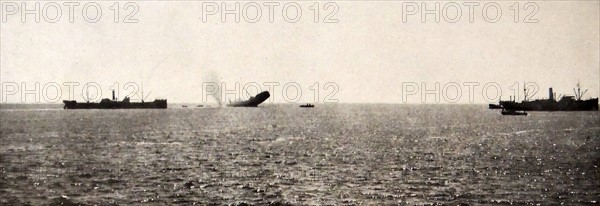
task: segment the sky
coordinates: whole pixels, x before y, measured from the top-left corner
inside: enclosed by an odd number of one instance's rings
[[[85,84],[98,86],[101,95],[91,99],[110,98],[111,89],[117,89],[119,99],[128,96],[139,97],[142,85],[147,101],[165,97],[170,103],[214,103],[212,85],[221,85],[221,91],[226,91],[223,101],[244,98],[261,90],[271,90],[269,102],[366,103],[485,103],[507,100],[513,96],[523,99],[523,86],[528,86],[529,99],[548,98],[548,87],[552,87],[558,95],[572,95],[577,83],[587,90],[583,98],[600,97],[600,6],[598,1],[557,1],[528,3],[520,1],[477,2],[391,1],[258,1],[254,3],[247,1],[206,2],[198,1],[138,1],[98,2],[94,5],[83,2],[71,8],[63,2],[41,1],[39,10],[35,10],[35,2],[2,1],[0,9],[0,74],[2,103],[31,103],[60,102],[64,99],[83,101],[97,92],[86,89]],[[40,23],[35,22],[36,14],[26,14],[23,22],[23,10],[40,14]],[[434,10],[437,2],[440,8],[437,14],[423,14],[424,10]],[[223,14],[224,10],[239,14],[240,22],[235,22],[236,14]],[[97,8],[101,8],[101,16],[96,15]],[[260,18],[253,22],[258,13],[260,7]],[[501,9],[501,15],[497,15],[497,8]],[[236,2],[241,6],[235,11]]]

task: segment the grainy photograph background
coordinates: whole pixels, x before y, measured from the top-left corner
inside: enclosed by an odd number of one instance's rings
[[[595,205],[600,201],[600,113],[596,111],[559,112],[533,111],[525,116],[505,116],[487,106],[500,101],[548,99],[550,87],[558,98],[580,94],[585,99],[600,97],[600,2],[592,1],[168,1],[1,1],[0,15],[0,205],[370,205]],[[128,97],[134,102],[168,99],[168,109],[66,110],[62,101],[99,102],[113,94],[118,101]],[[270,97],[256,108],[225,107],[229,103],[251,98],[262,91],[270,91]],[[314,108],[297,107],[306,103],[314,103]]]

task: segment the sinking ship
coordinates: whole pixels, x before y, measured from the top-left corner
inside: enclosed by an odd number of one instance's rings
[[[260,104],[265,101],[270,97],[270,93],[268,91],[264,91],[260,93],[253,97],[250,97],[248,100],[244,100],[232,102],[230,100],[230,103],[226,105],[228,106],[231,107],[256,107]]]
[[[122,101],[118,101],[115,95],[115,90],[112,93],[112,99],[104,98],[99,103],[93,102],[88,102],[82,103],[72,100],[63,100],[64,105],[64,109],[167,109],[167,99],[157,99],[152,102],[144,102],[143,100],[140,102],[130,102],[130,97],[125,97]]]
[[[585,100],[581,99],[587,90],[582,92],[578,83],[577,88],[573,89],[576,96],[563,96],[557,101],[555,97],[557,95],[553,92],[553,88],[549,88],[549,95],[548,99],[540,99],[529,101],[527,95],[527,89],[524,90],[525,96],[524,100],[521,102],[517,102],[513,100],[509,101],[500,101],[499,104],[501,108],[506,110],[529,111],[595,111],[599,110],[599,104],[598,98],[592,98]]]

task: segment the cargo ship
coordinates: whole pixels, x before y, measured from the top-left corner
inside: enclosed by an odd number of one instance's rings
[[[64,105],[64,109],[167,109],[167,99],[157,99],[152,102],[144,102],[143,100],[140,102],[130,102],[130,97],[125,97],[122,101],[118,101],[115,95],[115,90],[112,93],[112,99],[104,98],[99,103],[93,102],[92,103],[88,102],[82,103],[72,100],[63,100]]]
[[[312,108],[315,106],[313,104],[307,103],[308,104],[301,105],[298,107],[305,108]]]
[[[230,100],[230,103],[226,105],[228,106],[231,107],[256,107],[260,104],[265,101],[270,97],[270,93],[268,91],[264,91],[260,93],[253,97],[250,97],[248,100],[244,100],[232,102]]]
[[[531,111],[599,111],[598,98],[592,98],[585,100],[581,99],[587,90],[582,92],[578,83],[576,87],[578,88],[574,89],[575,96],[562,96],[561,100],[556,100],[555,95],[552,88],[549,88],[549,95],[548,99],[540,99],[529,101],[527,95],[527,89],[524,90],[525,96],[524,100],[521,102],[517,102],[513,100],[509,101],[500,101],[499,104],[502,109],[510,110]]]

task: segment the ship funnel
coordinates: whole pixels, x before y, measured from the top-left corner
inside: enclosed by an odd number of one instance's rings
[[[113,89],[112,91],[112,100],[115,101],[116,101],[115,91]]]
[[[550,100],[554,100],[554,96],[553,89],[551,86],[549,89],[549,98]]]

